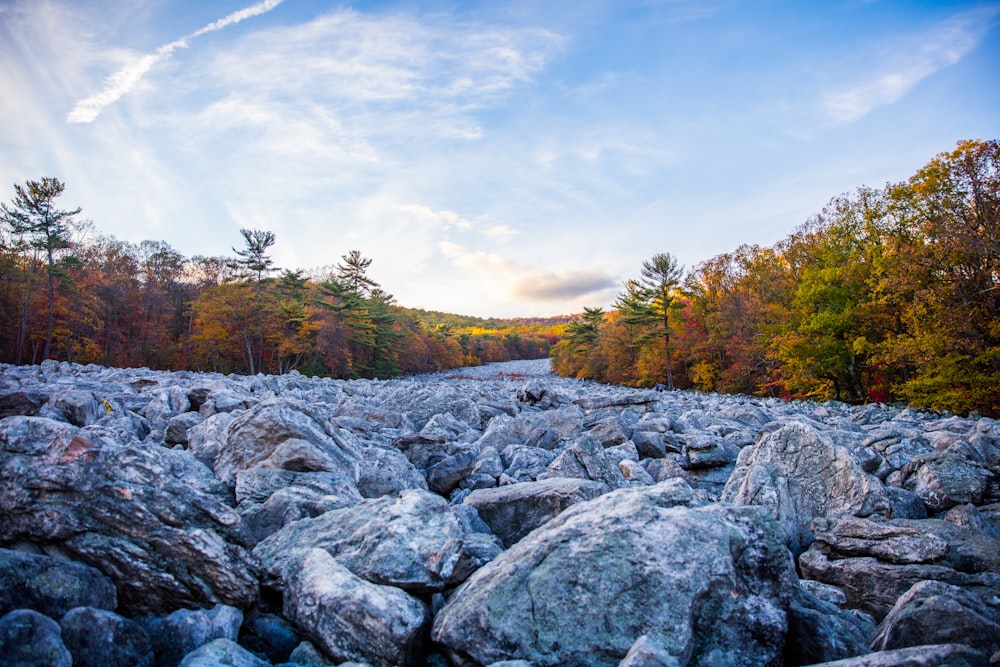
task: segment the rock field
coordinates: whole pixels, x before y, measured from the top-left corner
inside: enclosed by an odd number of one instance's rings
[[[384,381],[337,381],[297,375],[248,377],[68,365],[0,366],[0,664],[12,666],[235,667],[358,665],[504,666],[786,666],[824,663],[841,667],[1000,665],[1000,420],[925,414],[897,407],[826,404],[622,388],[554,377],[542,359]]]

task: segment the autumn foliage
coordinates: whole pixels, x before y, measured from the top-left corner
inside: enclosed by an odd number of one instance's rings
[[[373,378],[434,371],[495,361],[545,357],[563,332],[568,317],[545,320],[487,320],[403,308],[366,273],[372,261],[351,250],[339,265],[309,272],[280,270],[270,261],[269,250],[276,240],[271,232],[241,229],[244,245],[231,257],[185,257],[164,242],[148,241],[136,244],[94,235],[93,230],[73,219],[80,210],[60,211],[54,205],[64,186],[53,178],[15,187],[16,197],[0,211],[0,362],[37,363],[47,359],[112,366],[254,374],[299,372],[341,378]]]
[[[554,369],[560,374],[644,387],[667,382],[669,360],[676,387],[789,398],[834,399],[851,402],[898,401],[928,409],[1000,415],[1000,142],[962,141],[953,152],[940,154],[907,181],[839,196],[787,238],[771,247],[744,246],[696,265],[673,289],[667,337],[652,292],[639,281],[629,281],[611,313],[592,308],[568,326],[566,336],[553,350]]]

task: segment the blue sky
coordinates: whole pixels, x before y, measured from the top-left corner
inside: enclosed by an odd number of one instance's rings
[[[0,200],[10,201],[14,183],[53,175],[67,184],[63,207],[80,206],[99,231],[130,241],[165,240],[186,256],[231,254],[242,226],[275,231],[274,259],[280,267],[309,269],[334,264],[352,248],[373,259],[371,275],[403,305],[481,316],[530,316],[578,312],[586,305],[610,305],[625,278],[637,276],[642,260],[669,251],[688,267],[744,243],[768,244],[780,240],[840,192],[902,180],[962,138],[1000,138],[1000,2],[867,1],[587,0],[539,2],[360,2],[348,5],[316,0],[1,0],[0,22]]]

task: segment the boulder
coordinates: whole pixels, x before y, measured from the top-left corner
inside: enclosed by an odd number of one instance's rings
[[[355,448],[358,453],[360,467],[357,488],[364,498],[373,498],[388,495],[394,495],[406,489],[427,489],[427,483],[423,474],[398,449],[387,447],[361,445]]]
[[[980,504],[987,500],[992,473],[984,467],[955,454],[944,452],[935,452],[918,456],[905,465],[899,472],[899,486],[913,492],[921,498],[929,510],[934,513],[944,512],[957,505],[969,503]]]
[[[803,576],[843,588],[849,607],[864,610],[880,622],[899,598],[917,582],[931,580],[1000,593],[1000,543],[941,520],[869,520],[851,517],[814,520],[815,543],[798,558]]]
[[[162,613],[179,607],[220,602],[249,607],[257,598],[256,566],[245,546],[249,543],[238,514],[227,503],[231,502],[228,490],[204,467],[184,452],[134,443],[116,443],[98,429],[80,429],[37,417],[9,417],[0,423],[0,546],[21,543],[47,545],[106,574],[117,586],[119,610],[131,613]]]
[[[688,663],[780,665],[787,624],[786,614],[795,583],[794,569],[779,526],[757,508],[716,505],[701,507],[692,489],[679,481],[649,487],[622,489],[572,507],[525,537],[477,572],[453,594],[435,619],[431,637],[444,648],[455,665],[484,665],[503,660],[522,659],[537,665],[617,665],[643,634],[676,659]]]
[[[226,639],[216,639],[189,653],[179,664],[179,667],[270,667],[269,663],[261,659],[232,640]]]
[[[231,412],[220,412],[210,416],[188,430],[186,434],[187,438],[187,448],[196,458],[210,468],[214,469],[215,461],[226,441],[228,429],[236,414]]]
[[[154,667],[154,651],[149,636],[140,624],[108,611],[91,607],[78,607],[65,614],[60,621],[62,640],[72,656],[73,667]]]
[[[228,429],[226,441],[219,453],[214,466],[216,476],[230,486],[234,485],[237,473],[256,467],[284,469],[302,472],[337,472],[356,484],[359,477],[358,455],[353,446],[357,441],[349,432],[333,426],[321,410],[304,402],[287,399],[271,399],[248,409],[233,420]]]
[[[600,442],[590,434],[583,434],[549,464],[545,472],[536,476],[539,480],[548,478],[561,477],[588,479],[603,483],[609,490],[626,486],[627,482],[615,463],[610,460]]]
[[[872,653],[858,657],[816,664],[811,667],[990,667],[990,661],[982,653],[961,644],[936,644]]]
[[[836,444],[830,436],[807,425],[793,422],[761,437],[756,445],[742,449],[736,466],[721,495],[721,501],[764,507],[784,526],[790,548],[800,554],[813,540],[809,527],[813,518],[841,514],[848,514],[861,517],[890,516],[892,509],[891,501],[882,481],[866,472],[848,447]]]
[[[326,512],[321,516],[292,523],[257,545],[254,552],[272,577],[279,577],[293,549],[318,548],[325,550],[357,576],[370,582],[398,587],[417,594],[439,591],[458,584],[483,563],[483,558],[492,558],[501,550],[497,543],[490,554],[481,553],[482,540],[469,532],[456,512],[439,496],[424,490],[406,490],[398,496],[365,500],[351,508]]]
[[[300,643],[301,639],[298,631],[292,623],[276,614],[253,610],[244,615],[244,621],[240,631],[239,640],[240,645],[245,647],[257,654],[266,657],[272,664],[279,664],[290,660],[290,655]]]
[[[117,593],[113,582],[98,570],[81,563],[76,563],[41,555],[0,549],[0,615],[19,608],[33,609],[53,619],[60,618],[73,607],[90,606],[110,610],[117,608]]]
[[[197,412],[186,412],[173,416],[167,421],[164,433],[164,442],[168,444],[176,444],[187,445],[189,440],[188,431],[203,422],[204,418]]]
[[[868,639],[877,627],[868,615],[840,610],[836,604],[816,597],[805,587],[800,587],[793,596],[789,610],[789,624],[785,653],[785,663],[793,665],[807,665],[853,657],[869,653]]]
[[[5,667],[72,667],[73,662],[71,654],[62,641],[60,627],[54,620],[33,610],[19,609],[10,612],[0,618],[0,653]]]
[[[209,610],[180,609],[162,618],[142,618],[138,619],[150,637],[156,657],[157,667],[175,667],[182,662],[186,655],[216,639],[236,640],[243,620],[242,612],[234,607],[218,605]]]
[[[623,660],[619,663],[618,667],[681,667],[679,660],[674,656],[670,654],[660,645],[650,639],[646,634],[636,640]]]
[[[938,581],[920,581],[898,599],[892,609],[882,622],[872,639],[872,647],[879,651],[929,644],[962,643],[990,655],[1000,652],[1000,599],[995,595],[978,595],[962,588]]]
[[[398,588],[374,584],[357,577],[321,548],[295,551],[283,573],[284,583],[283,615],[304,630],[326,654],[340,662],[354,660],[378,667],[412,664],[418,653],[429,618],[428,610],[423,603]]]
[[[462,502],[476,509],[480,517],[507,548],[572,505],[595,498],[605,492],[605,486],[599,482],[572,478],[552,478],[531,482],[524,482],[496,488],[475,490]]]

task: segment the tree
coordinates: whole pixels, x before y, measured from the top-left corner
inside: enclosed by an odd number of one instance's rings
[[[373,289],[378,288],[378,284],[367,276],[367,271],[373,260],[363,257],[359,250],[352,250],[346,255],[342,256],[343,263],[337,265],[337,278],[343,282],[348,289],[359,295],[364,296],[370,293]]]
[[[56,262],[60,252],[71,247],[70,233],[74,222],[73,217],[81,212],[80,207],[73,210],[62,210],[55,208],[55,199],[64,193],[65,185],[56,178],[43,177],[41,181],[27,181],[24,186],[14,184],[15,196],[10,205],[0,204],[0,218],[17,240],[15,246],[18,250],[41,252],[45,256],[48,300],[46,312],[46,334],[42,358],[46,359],[50,357],[54,317]],[[27,306],[23,309],[21,335],[18,345],[16,363],[21,363],[28,311]],[[30,296],[26,293],[25,304]]]
[[[664,354],[666,365],[667,390],[674,390],[671,359],[670,336],[670,314],[674,306],[677,291],[683,272],[683,266],[678,265],[675,257],[666,253],[658,253],[649,260],[643,262],[641,273],[641,284],[647,290],[646,294],[650,301],[650,305],[660,318],[664,343]]]
[[[262,230],[241,228],[240,232],[244,239],[245,247],[241,250],[233,248],[237,255],[236,266],[241,269],[244,279],[254,278],[255,289],[254,294],[255,308],[259,315],[253,323],[254,332],[247,332],[248,370],[251,375],[257,372],[263,372],[266,310],[264,307],[262,291],[264,278],[276,269],[267,251],[275,242],[275,236],[273,232]],[[256,350],[252,349],[249,342],[255,332]]]
[[[254,229],[241,228],[240,232],[244,239],[245,245],[244,249],[240,250],[233,248],[237,255],[236,265],[243,270],[243,275],[247,277],[254,277],[259,290],[264,277],[275,270],[271,257],[266,254],[268,249],[275,244],[275,234],[269,231]]]

